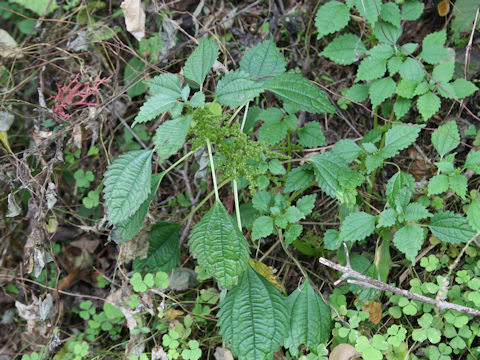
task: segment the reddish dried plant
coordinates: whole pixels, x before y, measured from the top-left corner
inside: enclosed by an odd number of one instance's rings
[[[73,80],[69,84],[60,86],[58,83],[57,88],[58,91],[56,95],[50,97],[49,100],[54,98],[54,103],[52,109],[54,120],[59,117],[63,120],[69,119],[72,116],[66,112],[70,107],[80,106],[98,106],[99,104],[93,102],[89,102],[88,98],[97,94],[99,90],[100,85],[107,82],[111,77],[102,79],[99,75],[91,81],[81,82],[79,79],[80,74],[77,74]]]

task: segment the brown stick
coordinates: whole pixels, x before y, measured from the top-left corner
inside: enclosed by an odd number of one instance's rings
[[[421,295],[413,293],[407,290],[400,289],[384,283],[380,281],[364,275],[352,269],[348,260],[347,262],[347,266],[342,266],[322,257],[318,260],[322,264],[343,273],[339,280],[338,280],[333,284],[336,286],[347,278],[355,278],[353,279],[348,279],[347,282],[353,284],[376,289],[383,291],[387,291],[404,296],[409,299],[419,301],[436,306],[441,310],[448,309],[454,310],[465,313],[471,316],[480,316],[480,310],[475,309],[443,301],[437,301],[434,299]]]

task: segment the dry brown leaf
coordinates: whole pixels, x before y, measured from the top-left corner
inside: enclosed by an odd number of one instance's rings
[[[140,0],[124,0],[121,4],[121,8],[124,14],[127,31],[130,32],[139,42],[145,35],[145,21],[146,17],[143,8],[143,6]]]
[[[2,54],[2,57],[9,58],[9,57],[13,57],[18,54],[18,57],[22,57],[23,55],[19,53],[20,49],[19,51],[18,45],[14,38],[6,31],[2,29],[0,29],[0,50]]]
[[[169,321],[175,320],[177,317],[183,315],[184,313],[183,311],[175,309],[169,309],[167,312],[166,316],[166,320]]]
[[[276,269],[275,269],[260,262],[256,262],[252,259],[249,260],[250,265],[256,269],[258,273],[259,273],[275,286],[275,287],[281,291],[283,291],[284,290],[277,276],[275,275]]]
[[[92,240],[85,237],[82,237],[81,239],[70,242],[70,246],[76,247],[80,249],[86,249],[88,252],[93,253],[101,242],[97,239]]]
[[[329,360],[348,360],[355,359],[355,355],[359,355],[357,351],[352,345],[344,343],[345,344],[340,344],[336,346],[330,354],[329,356]]]
[[[380,303],[378,302],[372,302],[374,303],[362,305],[362,309],[363,311],[367,311],[369,314],[369,320],[375,325],[379,323],[382,317],[382,307]]]

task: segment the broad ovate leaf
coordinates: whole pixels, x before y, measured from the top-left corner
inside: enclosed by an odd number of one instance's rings
[[[234,221],[228,214],[221,202],[217,201],[212,207],[193,228],[190,234],[189,244],[192,252],[197,258],[199,264],[204,268],[208,275],[215,277],[221,287],[229,288],[236,284],[238,279],[248,266],[249,253],[248,244]]]
[[[424,237],[424,231],[420,226],[416,225],[406,225],[398,230],[394,235],[393,242],[397,248],[399,250],[405,254],[406,258],[415,264],[415,259],[423,243]]]
[[[114,224],[118,224],[126,220],[136,212],[150,193],[151,189],[151,166],[152,150],[138,150],[125,153],[121,155],[112,162],[104,176],[104,191],[105,205],[107,209],[107,219]]]
[[[348,215],[341,224],[339,237],[340,236],[343,242],[352,242],[362,240],[373,233],[375,229],[375,224],[376,220],[375,216],[368,214],[364,212],[353,212]]]
[[[232,108],[240,106],[253,99],[265,90],[261,82],[252,80],[250,75],[244,71],[240,70],[228,72],[218,83],[216,90],[216,99],[220,104],[228,106]]]
[[[304,344],[310,350],[315,350],[317,345],[327,342],[330,336],[330,331],[332,326],[331,313],[329,306],[325,304],[321,297],[314,291],[307,280],[292,293],[287,297],[287,303],[289,314],[289,333],[285,340],[285,347],[288,348],[292,355],[298,356],[298,346]]]
[[[442,158],[449,152],[455,149],[459,144],[460,137],[456,121],[454,119],[443,125],[439,126],[438,130],[433,132],[432,137],[432,143],[439,154]]]
[[[335,109],[330,102],[326,93],[317,86],[302,76],[294,73],[283,73],[270,80],[267,84],[267,89],[273,92],[273,93],[287,104],[298,110],[302,110],[314,113],[335,113]]]
[[[475,233],[469,225],[466,219],[459,214],[451,211],[443,211],[435,214],[431,219],[429,227],[433,234],[441,240],[453,244],[465,243],[475,236]]]
[[[347,25],[350,19],[350,13],[346,5],[338,1],[329,1],[318,9],[315,19],[315,24],[318,32],[317,37],[319,39],[325,35],[336,32],[340,30]]]
[[[192,117],[192,115],[186,115],[170,120],[165,121],[164,123],[157,128],[156,133],[153,139],[153,142],[155,146],[155,150],[159,157],[158,162],[161,162],[177,152],[183,145],[189,129]]]
[[[147,272],[151,273],[155,273],[159,271],[163,271],[168,273],[178,266],[180,255],[180,235],[179,230],[180,226],[178,224],[161,221],[152,226],[150,235],[148,240],[149,246],[147,256],[147,258],[142,260],[142,265],[144,265]]]
[[[237,285],[230,290],[224,300],[220,305],[220,310],[218,314],[220,331],[224,342],[230,342],[232,353],[241,360],[259,359],[273,359],[273,355],[279,348],[287,334],[288,328],[288,310],[285,298],[276,287],[248,265]]]
[[[251,77],[255,79],[274,75],[278,75],[285,72],[286,62],[280,51],[276,46],[272,38],[265,41],[246,51],[240,62],[240,69],[251,75]],[[268,81],[269,78],[258,79],[264,81]]]
[[[204,81],[206,76],[212,67],[219,54],[219,48],[216,42],[213,38],[203,38],[198,46],[187,59],[183,72],[185,78],[192,81],[197,85],[201,87]]]
[[[357,36],[351,33],[347,33],[339,36],[332,41],[327,46],[321,54],[322,55],[335,62],[342,65],[348,65],[352,64],[359,59],[360,56],[365,54],[366,49],[361,39]]]

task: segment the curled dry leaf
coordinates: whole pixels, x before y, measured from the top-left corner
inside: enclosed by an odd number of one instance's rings
[[[124,14],[127,31],[130,32],[139,42],[145,35],[145,20],[146,18],[141,1],[139,0],[124,0],[120,6]]]
[[[369,314],[369,320],[374,324],[378,324],[380,321],[382,317],[382,308],[380,303],[378,302],[372,302],[374,303],[362,305],[362,309],[363,311],[367,311]]]
[[[352,345],[344,343],[345,344],[340,344],[336,346],[330,354],[329,356],[329,360],[347,360],[356,359],[355,356],[359,354],[355,348]]]
[[[23,56],[19,51],[18,44],[8,32],[2,29],[0,29],[0,50],[2,54],[2,57],[8,58],[11,57],[18,55],[18,57],[22,57]]]

